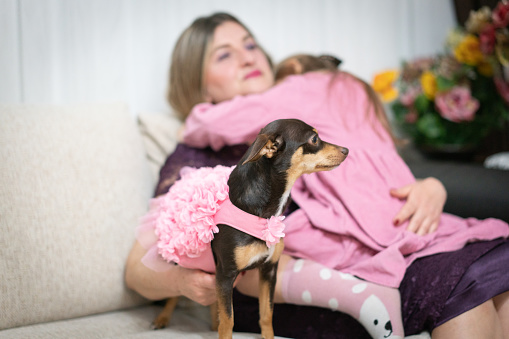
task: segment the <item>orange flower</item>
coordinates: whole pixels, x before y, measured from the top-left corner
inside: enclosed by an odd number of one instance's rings
[[[397,98],[399,94],[398,90],[394,85],[394,83],[397,79],[399,75],[399,72],[395,70],[388,70],[375,75],[372,86],[375,91],[379,94],[384,102],[389,102]]]
[[[437,81],[435,76],[432,72],[428,71],[425,71],[421,76],[421,85],[424,93],[426,97],[430,100],[434,100],[437,90]]]
[[[484,56],[481,51],[480,46],[479,40],[475,35],[468,34],[454,50],[454,54],[457,60],[468,65],[475,66],[484,60]]]

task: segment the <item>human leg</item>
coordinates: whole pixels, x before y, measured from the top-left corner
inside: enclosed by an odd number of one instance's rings
[[[281,281],[282,295],[285,302],[300,305],[311,305],[341,311],[351,315],[363,325],[373,338],[391,338],[404,337],[401,315],[399,290],[371,283],[357,278],[351,275],[330,269],[320,264],[307,260],[298,259],[288,262]]]
[[[450,320],[435,328],[432,333],[432,339],[470,339],[500,339],[504,338],[502,330],[502,326],[495,307],[493,300],[490,299],[482,304]]]
[[[493,298],[494,304],[499,317],[502,328],[505,338],[509,338],[509,290]]]
[[[283,302],[301,305],[311,305],[340,311],[351,315],[363,325],[374,338],[382,338],[390,333],[392,338],[403,337],[403,329],[401,317],[399,290],[371,283],[337,271],[332,270],[320,264],[307,260],[296,260],[286,255],[282,255],[279,263],[278,276],[274,300],[279,303]],[[253,297],[257,296],[258,291],[257,280],[258,271],[248,271],[238,284],[237,289],[242,293]]]

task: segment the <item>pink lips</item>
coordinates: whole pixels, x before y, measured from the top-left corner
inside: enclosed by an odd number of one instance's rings
[[[255,70],[251,72],[246,75],[244,79],[246,80],[248,79],[257,77],[262,75],[261,71],[257,70]]]

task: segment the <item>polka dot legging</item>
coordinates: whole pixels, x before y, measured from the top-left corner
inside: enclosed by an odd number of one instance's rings
[[[350,315],[359,321],[373,338],[404,338],[404,331],[402,322],[399,290],[365,281],[348,274],[328,268],[320,264],[307,260],[295,259],[288,262],[282,277],[282,291],[283,297],[287,303],[316,306],[341,311]]]

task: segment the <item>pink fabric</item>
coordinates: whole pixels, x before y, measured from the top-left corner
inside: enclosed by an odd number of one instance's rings
[[[186,167],[181,170],[181,179],[175,182],[168,193],[151,200],[149,212],[143,217],[136,231],[137,240],[148,252],[141,260],[146,266],[156,271],[164,271],[169,269],[169,263],[175,263],[187,268],[199,269],[212,273],[216,271],[210,244],[215,234],[219,231],[217,224],[226,224],[265,241],[268,247],[277,244],[284,235],[283,231],[285,226],[282,222],[283,216],[274,216],[269,219],[260,218],[245,212],[232,204],[228,196],[229,189],[227,182],[233,167],[216,166],[197,169]]]
[[[245,212],[238,208],[228,199],[222,203],[220,208],[215,215],[214,218],[216,224],[225,224],[233,227],[250,235],[265,241],[267,246],[270,247],[278,243],[285,234],[283,233],[285,226],[282,220],[284,220],[284,216],[273,216],[269,219],[260,218]]]
[[[393,287],[399,286],[407,266],[417,258],[436,253],[460,249],[470,241],[495,239],[509,236],[509,227],[505,222],[494,219],[464,219],[443,213],[437,232],[422,237],[405,230],[407,223],[395,227],[391,220],[405,203],[390,196],[389,191],[416,181],[411,172],[399,155],[392,141],[375,116],[372,108],[367,105],[368,100],[362,85],[352,77],[342,73],[331,82],[331,75],[323,73],[309,73],[304,75],[291,77],[265,93],[237,97],[229,101],[214,105],[207,103],[197,105],[187,119],[184,140],[189,146],[200,147],[210,146],[216,151],[225,145],[252,142],[261,128],[275,119],[288,118],[300,119],[316,128],[323,140],[349,148],[349,156],[337,170],[306,175],[297,180],[292,191],[292,197],[301,208],[286,219],[285,252],[293,256],[315,260],[329,267],[353,274],[370,281]]]

